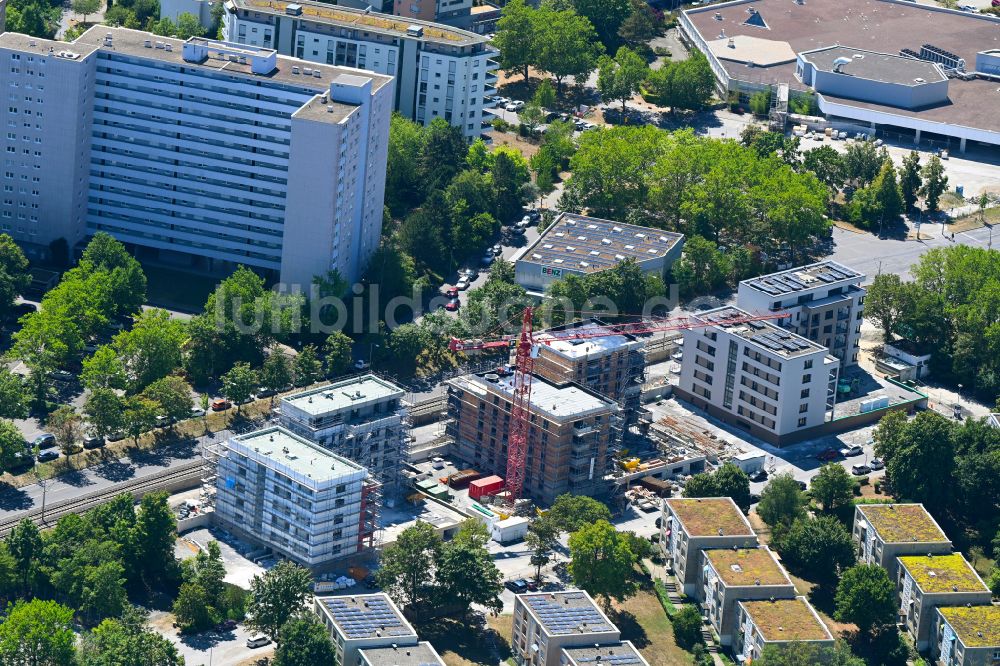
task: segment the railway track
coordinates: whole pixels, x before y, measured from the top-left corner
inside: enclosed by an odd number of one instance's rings
[[[43,521],[41,506],[19,512],[16,517],[0,521],[0,537],[6,537],[16,524],[27,517],[38,525],[43,526],[53,523],[62,516],[72,513],[82,513],[99,505],[122,493],[130,493],[137,498],[147,493],[167,488],[176,488],[180,484],[190,481],[196,485],[202,475],[203,461],[198,458],[159,473],[120,483],[108,488],[58,502],[46,503]]]

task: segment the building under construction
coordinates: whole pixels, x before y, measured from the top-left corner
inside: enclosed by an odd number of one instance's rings
[[[602,495],[609,491],[605,477],[610,466],[610,457],[622,435],[622,410],[614,401],[582,385],[565,381],[556,383],[536,374],[531,377],[531,401],[522,495],[547,506],[560,494]],[[505,367],[491,372],[466,375],[448,381],[448,412],[447,431],[454,441],[452,454],[483,474],[506,475],[513,392],[513,372]]]
[[[206,445],[204,456],[215,471],[206,481],[215,487],[215,522],[237,536],[320,572],[332,564],[370,550],[375,544],[380,503],[379,484],[373,481],[364,467],[279,427],[272,427]]]

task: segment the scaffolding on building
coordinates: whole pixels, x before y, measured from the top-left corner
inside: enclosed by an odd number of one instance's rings
[[[383,499],[382,492],[382,484],[368,479],[362,487],[357,553],[379,549],[382,544],[382,535],[381,512]]]
[[[227,455],[228,451],[223,442],[209,441],[201,443],[202,472],[200,480],[201,484],[200,494],[203,508],[207,510],[215,508],[216,490],[219,460]]]

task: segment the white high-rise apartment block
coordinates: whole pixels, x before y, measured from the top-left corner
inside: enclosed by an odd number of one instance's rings
[[[834,261],[824,261],[742,281],[738,286],[737,307],[756,313],[784,311],[790,313],[790,317],[778,320],[779,325],[828,348],[844,367],[857,364],[865,289],[861,286],[866,276]]]
[[[390,495],[399,492],[401,463],[406,460],[409,435],[407,409],[403,399],[404,389],[371,374],[335,382],[321,387],[282,397],[280,408],[280,422],[284,427],[366,467],[373,476],[379,480]]]
[[[231,42],[276,49],[280,53],[310,61],[369,70],[396,77],[394,107],[402,115],[425,124],[439,117],[458,127],[470,138],[480,135],[485,97],[496,92],[497,51],[484,36],[435,23],[305,0],[293,3],[273,0],[226,0],[223,24],[224,37]]]
[[[71,44],[6,32],[0,38],[0,86],[8,92],[0,227],[37,256],[54,240],[64,237],[71,246],[99,230],[171,263],[186,263],[203,270],[227,270],[242,263],[286,282],[309,285],[314,277],[336,268],[347,280],[357,279],[378,243],[381,229],[389,123],[394,89],[392,77],[279,57],[273,50],[193,38],[183,41],[121,28],[94,26]]]
[[[840,365],[826,347],[766,321],[727,323],[750,314],[731,305],[697,314],[698,318],[713,325],[685,330],[681,373],[677,390],[678,395],[715,416],[742,428],[768,442],[781,445],[801,439],[803,433],[826,422],[832,414]]]
[[[212,455],[217,457],[215,488],[215,517],[218,523],[238,535],[308,567],[323,568],[325,564],[353,555],[371,546],[374,527],[371,488],[365,468],[279,427],[274,427],[239,436],[212,447]]]

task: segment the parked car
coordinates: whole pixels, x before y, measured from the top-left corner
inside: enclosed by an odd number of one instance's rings
[[[502,249],[503,251],[502,244],[501,246],[499,243],[492,246],[491,250],[494,256],[500,256],[502,253]]]
[[[357,370],[364,370],[369,368],[370,364],[366,361],[362,359],[357,359],[354,364],[354,368]]]
[[[227,632],[232,631],[237,627],[237,622],[231,619],[227,619],[216,626],[217,631],[223,632]]]
[[[96,435],[88,435],[83,438],[83,447],[86,449],[94,449],[102,447],[106,444],[104,437]]]
[[[155,422],[157,427],[166,427],[172,424],[172,420],[169,416],[165,415],[157,415]]]
[[[492,253],[486,253],[481,259],[481,263],[484,267],[488,267],[494,262],[494,257]]]
[[[461,277],[454,287],[459,291],[463,291],[469,288],[471,281],[468,277]]]
[[[866,475],[872,472],[871,468],[865,464],[860,464],[858,465],[853,465],[851,469],[853,475],[860,476]]]
[[[54,435],[50,433],[43,433],[34,439],[32,443],[32,448],[36,447],[40,449],[46,449],[54,447],[57,445],[56,439]]]
[[[445,295],[450,298],[458,298],[459,290],[457,286],[453,286],[446,289]]]
[[[526,211],[526,215],[532,222],[537,222],[541,219],[541,213],[538,209],[532,208]]]
[[[111,433],[107,436],[108,441],[114,442],[119,441],[125,438],[126,434],[120,431],[116,431]]]
[[[200,417],[204,416],[206,412],[203,408],[199,407],[192,407],[191,412],[191,417]]]
[[[528,579],[527,582],[527,586],[529,591],[536,591],[538,590],[538,586],[537,582],[533,579]]]
[[[841,455],[836,449],[832,448],[828,448],[816,455],[816,458],[821,461],[827,462],[835,460]]]
[[[39,453],[37,457],[39,462],[46,462],[55,460],[59,458],[59,452],[56,450],[47,450]]]
[[[516,112],[522,109],[526,104],[522,101],[518,100],[514,100],[505,105],[505,110],[511,112]]]
[[[863,453],[863,448],[859,445],[852,445],[840,449],[840,454],[844,457],[852,457],[864,454]]]
[[[885,466],[884,461],[881,459],[876,457],[871,460],[869,464],[871,470],[875,471],[883,469]]]
[[[247,647],[253,649],[265,646],[271,643],[270,637],[262,636],[254,636],[247,639]]]
[[[530,216],[526,215],[515,224],[515,228],[524,229],[531,225],[531,220]]]
[[[71,373],[67,371],[61,370],[56,370],[48,373],[49,378],[55,381],[66,382],[70,382],[74,380],[75,376]]]
[[[749,475],[749,480],[753,482],[758,482],[766,480],[768,477],[768,472],[762,468],[755,471]]]
[[[460,304],[459,299],[455,298],[451,300],[444,306],[446,310],[452,312],[456,311],[460,308]]]
[[[218,398],[212,401],[211,406],[212,411],[223,411],[229,409],[232,405],[230,401],[226,399],[222,398]]]
[[[271,388],[267,388],[259,387],[255,394],[257,398],[266,398],[271,397],[277,394],[277,390]]]
[[[805,491],[809,488],[806,482],[797,479],[797,483],[801,491]]]
[[[523,579],[509,580],[505,583],[505,587],[516,594],[521,594],[528,591],[528,582]]]

